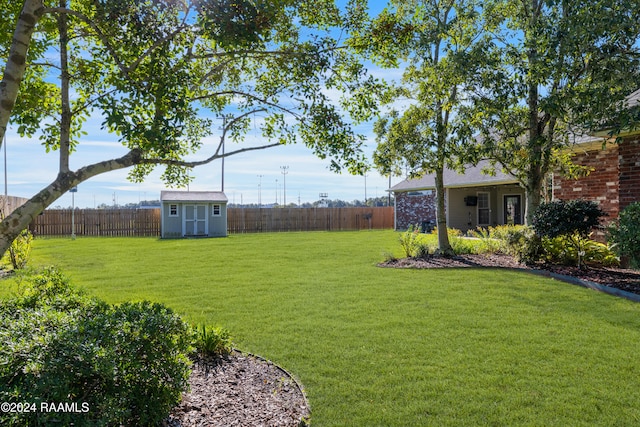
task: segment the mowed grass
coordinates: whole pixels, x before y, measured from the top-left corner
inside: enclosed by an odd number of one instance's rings
[[[231,329],[236,347],[265,356],[292,372],[304,385],[312,407],[313,426],[623,426],[640,424],[640,305],[590,290],[523,273],[490,269],[401,270],[376,267],[389,251],[401,256],[396,232],[362,232],[234,235],[223,239],[165,240],[134,238],[93,238],[36,240],[33,255],[35,265],[57,264],[79,286],[110,302],[146,299],[166,303],[194,323],[204,322]]]

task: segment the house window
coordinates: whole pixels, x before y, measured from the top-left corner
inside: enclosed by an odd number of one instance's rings
[[[212,212],[212,216],[220,216],[221,214],[221,205],[217,204],[214,204],[213,207]]]
[[[490,225],[491,221],[490,220],[490,212],[489,193],[484,192],[480,192],[476,194],[478,198],[477,203],[478,225]]]
[[[172,217],[177,217],[178,215],[178,205],[176,204],[173,204],[169,205],[169,216]]]

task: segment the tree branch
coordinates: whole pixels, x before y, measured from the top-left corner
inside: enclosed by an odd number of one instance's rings
[[[228,95],[239,96],[250,100],[257,101],[268,106],[285,112],[297,118],[299,115],[294,111],[286,108],[278,104],[271,102],[252,94],[244,92],[232,90],[227,91],[215,92],[191,98],[192,101],[199,101],[208,99],[220,96]],[[263,111],[267,111],[264,108]]]
[[[166,165],[188,167],[195,167],[204,165],[210,163],[215,160],[220,158],[227,157],[247,152],[261,150],[282,145],[280,142],[254,147],[249,147],[237,150],[220,155],[218,151],[213,155],[206,159],[198,161],[171,160],[169,159],[142,159],[137,164],[158,165]]]

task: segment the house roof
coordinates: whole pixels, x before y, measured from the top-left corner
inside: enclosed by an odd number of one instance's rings
[[[635,107],[639,105],[640,105],[640,89],[639,89],[634,92],[625,98],[625,101],[628,107],[628,108]]]
[[[161,201],[190,202],[228,202],[228,198],[223,192],[215,191],[161,191]]]
[[[624,101],[626,109],[631,109],[636,108],[640,106],[640,88],[626,97]],[[613,138],[636,135],[636,134],[640,133],[640,127],[635,126],[630,129],[629,128],[619,129],[617,134],[613,135]],[[604,137],[608,139],[612,138],[612,124],[610,123],[608,124],[603,124],[603,128],[593,133],[596,136]]]
[[[465,172],[461,174],[454,170],[449,169],[445,169],[443,178],[445,188],[450,188],[508,184],[513,184],[518,182],[513,176],[504,173],[499,169],[493,169],[494,174],[490,175],[483,173],[483,169],[492,169],[488,161],[482,161],[476,166],[470,166],[466,168]],[[414,179],[406,179],[389,189],[394,192],[401,192],[417,190],[435,189],[435,174],[426,174],[420,178]]]

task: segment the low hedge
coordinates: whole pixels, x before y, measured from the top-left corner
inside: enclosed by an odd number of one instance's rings
[[[0,302],[0,402],[5,402],[0,417],[0,425],[19,426],[91,425],[100,426],[145,426],[158,425],[179,401],[182,391],[187,388],[190,371],[189,353],[193,351],[191,344],[193,337],[190,327],[166,306],[146,301],[114,305],[86,296],[70,287],[68,279],[55,269],[51,268],[21,280],[18,296]]]

